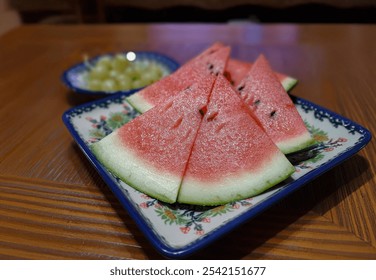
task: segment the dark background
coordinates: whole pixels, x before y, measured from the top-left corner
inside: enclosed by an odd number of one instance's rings
[[[18,10],[24,23],[37,23],[41,22],[48,23],[113,23],[158,22],[215,22],[220,23],[232,21],[244,21],[270,23],[376,23],[376,0],[370,0],[366,4],[360,5],[356,4],[356,1],[348,1],[345,3],[354,2],[345,6],[317,4],[309,4],[313,1],[307,1],[307,4],[292,5],[287,7],[271,7],[267,5],[243,5],[224,9],[208,8],[200,8],[193,6],[180,6],[178,0],[173,7],[158,9],[145,7],[141,8],[124,5],[107,5],[99,6],[97,1],[82,0],[78,1],[51,1],[9,0],[13,7]],[[33,1],[33,5],[29,4]]]

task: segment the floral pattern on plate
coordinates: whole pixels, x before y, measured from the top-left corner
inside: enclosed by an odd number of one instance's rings
[[[84,151],[118,198],[156,248],[163,254],[170,257],[181,257],[194,252],[233,229],[241,223],[257,215],[270,206],[303,185],[352,155],[358,151],[370,141],[371,135],[368,130],[338,115],[305,100],[293,97],[296,106],[311,133],[318,143],[313,148],[287,156],[295,166],[296,171],[289,179],[257,196],[216,207],[207,207],[177,204],[166,204],[137,191],[109,173],[95,158],[90,150],[90,144],[97,141],[122,125],[135,118],[138,114],[125,100],[125,95],[117,95],[80,106],[67,111],[63,117],[64,121],[75,140]]]

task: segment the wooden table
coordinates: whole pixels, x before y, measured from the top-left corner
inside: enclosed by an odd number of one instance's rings
[[[162,258],[148,242],[74,142],[61,120],[63,111],[93,98],[73,93],[62,85],[59,77],[66,68],[82,60],[83,54],[93,55],[109,51],[136,50],[151,50],[163,52],[182,63],[215,41],[231,44],[235,57],[252,60],[261,52],[267,56],[276,70],[287,73],[298,78],[300,82],[292,93],[343,115],[366,127],[372,132],[376,131],[376,26],[364,25],[264,25],[242,24],[214,25],[171,25],[23,26],[0,38],[0,215],[0,259],[158,259]],[[350,159],[315,180],[257,217],[190,258],[196,259],[376,259],[376,144],[372,140],[368,146]]]

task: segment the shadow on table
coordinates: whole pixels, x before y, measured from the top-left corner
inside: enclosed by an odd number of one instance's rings
[[[81,94],[68,90],[66,92],[66,96],[67,102],[71,107],[75,107],[83,104],[97,100],[105,97],[106,96],[98,95]]]

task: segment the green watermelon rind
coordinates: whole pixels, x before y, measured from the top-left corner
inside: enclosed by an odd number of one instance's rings
[[[238,174],[232,177],[228,177],[222,180],[216,180],[213,177],[213,182],[207,183],[200,181],[196,183],[192,180],[184,178],[182,183],[181,178],[161,171],[141,161],[138,157],[133,155],[132,151],[122,145],[121,149],[117,139],[116,132],[99,141],[89,146],[96,157],[108,170],[112,174],[130,186],[139,191],[166,203],[173,203],[177,202],[181,203],[208,206],[221,205],[242,199],[244,199],[258,195],[288,178],[296,170],[284,156],[276,156],[267,164],[265,164],[265,169],[259,171],[258,174],[246,172],[242,175]],[[131,176],[135,171],[139,175]],[[186,193],[184,189],[190,189]],[[114,150],[109,151],[109,147]]]
[[[139,92],[137,92],[126,98],[126,100],[137,112],[142,113],[146,112],[147,111],[153,107],[153,105],[152,105],[145,100],[145,98],[143,98],[141,94],[136,94]]]
[[[222,205],[228,203],[252,197],[264,192],[290,177],[295,171],[294,167],[287,159],[284,155],[278,153],[265,164],[263,168],[256,173],[251,173],[246,171],[241,174],[240,173],[235,176],[228,176],[222,180],[215,180],[215,177],[211,183],[207,182],[197,181],[191,178],[184,177],[181,188],[180,188],[177,201],[181,203],[208,206]]]
[[[316,140],[312,137],[308,131],[306,133],[298,136],[284,141],[278,142],[276,144],[279,149],[285,154],[288,154],[296,152],[307,148],[315,144],[316,144]]]
[[[135,156],[131,149],[126,147],[124,145],[120,145],[116,131],[99,141],[91,145],[90,148],[98,160],[114,175],[130,186],[139,191],[164,202],[170,203],[174,203],[176,199],[181,181],[181,177],[161,171],[152,166],[140,161],[139,157]],[[137,176],[131,176],[137,174]]]
[[[293,88],[297,85],[298,81],[298,80],[294,78],[287,76],[289,77],[284,78],[281,82],[282,85],[286,92],[290,91]]]

